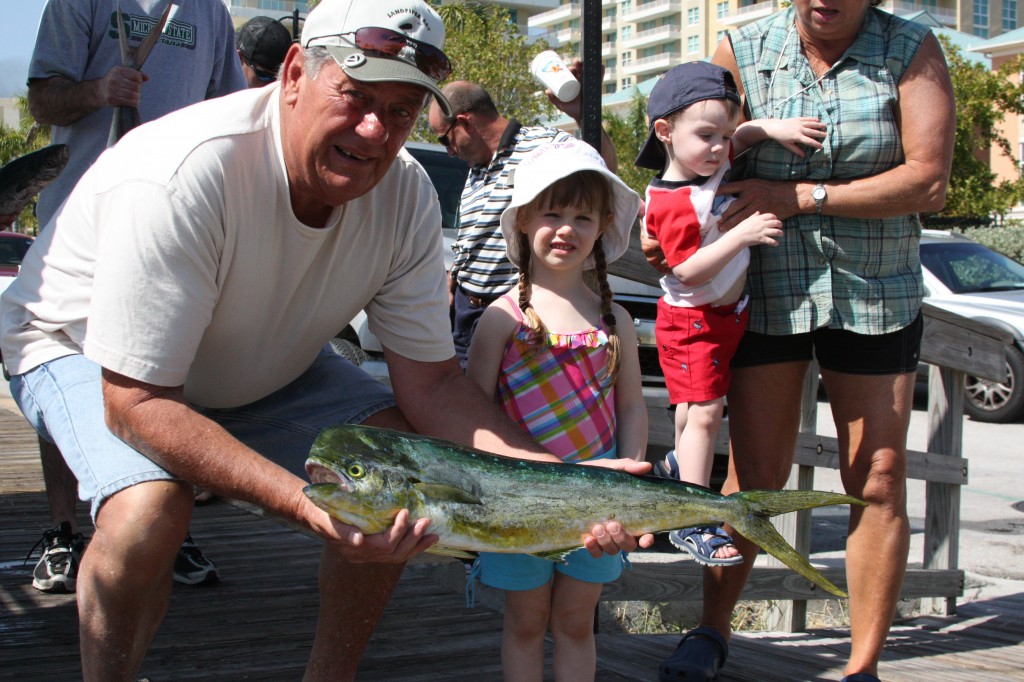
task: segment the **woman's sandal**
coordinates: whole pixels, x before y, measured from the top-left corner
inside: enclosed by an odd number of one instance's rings
[[[689,631],[681,640],[673,654],[660,665],[659,672],[659,682],[675,682],[679,680],[685,680],[689,682],[702,682],[716,679],[728,656],[728,644],[722,635],[715,629],[707,626],[702,626]]]
[[[842,678],[841,682],[880,682],[879,678],[869,673],[865,673],[861,672],[848,675]]]

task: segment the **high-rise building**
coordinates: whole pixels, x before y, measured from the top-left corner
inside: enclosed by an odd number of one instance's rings
[[[307,0],[223,0],[234,19],[234,23],[239,26],[252,17],[260,15],[269,16],[280,20],[290,29],[293,15],[296,9],[300,14],[300,22],[307,12]],[[518,26],[522,34],[526,35],[529,31],[528,20],[531,16],[557,8],[560,4],[560,0],[472,0],[483,5],[500,5],[509,10],[512,22]],[[373,0],[357,0],[368,3]],[[310,7],[315,5],[310,1]]]
[[[710,57],[728,31],[769,15],[782,7],[780,0],[593,0],[601,3],[601,52],[605,67],[604,94],[615,93],[662,74],[677,63]],[[886,0],[880,7],[902,16],[911,15],[926,11],[941,25],[983,38],[993,37],[1022,26],[1017,9],[1018,0]],[[582,40],[583,1],[563,0],[557,7],[531,16],[528,21],[531,36],[541,36],[554,46],[579,45]]]

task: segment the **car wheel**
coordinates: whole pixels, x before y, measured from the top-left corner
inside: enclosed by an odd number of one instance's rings
[[[364,350],[354,343],[348,340],[335,337],[329,342],[334,351],[357,367],[367,360],[367,355]]]
[[[965,391],[965,413],[973,419],[982,422],[1002,423],[1012,421],[1018,418],[1024,410],[1024,354],[1014,346],[1006,348],[1006,379],[1000,383],[971,376],[966,376]]]

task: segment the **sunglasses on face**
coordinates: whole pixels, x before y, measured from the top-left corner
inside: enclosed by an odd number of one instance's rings
[[[397,31],[380,27],[364,27],[355,31],[314,37],[305,44],[310,47],[318,40],[325,38],[338,37],[346,38],[349,42],[369,56],[395,58],[410,61],[404,53],[410,47],[413,51],[415,64],[418,69],[435,81],[442,81],[451,74],[452,68],[450,61],[442,51],[433,45],[417,40]]]
[[[437,142],[445,147],[451,147],[451,142],[449,136],[456,125],[457,125],[458,121],[457,117],[453,118],[452,122],[447,129],[444,134],[437,137]]]
[[[245,62],[253,71],[257,80],[263,83],[271,83],[277,80],[277,74],[278,73],[264,70],[256,65],[248,58],[243,53],[242,58]]]
[[[472,107],[461,111],[453,115],[453,118],[451,123],[443,134],[437,137],[438,143],[446,147],[450,147],[451,145],[450,134],[459,122],[457,117],[473,110]]]

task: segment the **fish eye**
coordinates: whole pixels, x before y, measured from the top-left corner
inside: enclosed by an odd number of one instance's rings
[[[348,475],[354,478],[360,478],[364,476],[366,472],[364,467],[360,464],[352,464],[348,466],[347,471]]]

